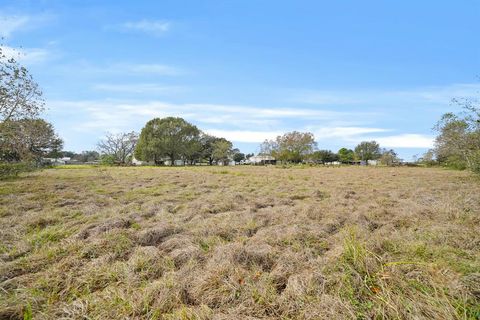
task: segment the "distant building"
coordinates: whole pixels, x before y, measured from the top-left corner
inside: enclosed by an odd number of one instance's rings
[[[248,161],[250,164],[257,165],[276,164],[276,160],[273,156],[267,155],[256,155],[258,156],[253,156],[248,159]]]
[[[74,160],[73,160],[69,157],[64,157],[62,158],[42,158],[43,163],[45,163],[51,165],[61,165],[78,163],[78,161]]]
[[[221,161],[217,161],[217,165],[222,166],[235,166],[236,164],[237,163],[233,160],[228,160],[224,161],[220,160]]]

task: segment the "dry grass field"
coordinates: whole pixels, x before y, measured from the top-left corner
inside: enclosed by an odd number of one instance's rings
[[[264,319],[477,319],[480,315],[480,180],[467,172],[419,168],[279,168],[273,167],[117,168],[72,167],[45,170],[0,183],[0,319]]]

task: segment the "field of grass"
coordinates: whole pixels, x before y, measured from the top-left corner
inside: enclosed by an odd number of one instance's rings
[[[0,319],[258,319],[479,319],[480,312],[480,180],[467,172],[420,168],[376,168],[354,167],[329,168],[221,167],[178,168],[110,168],[80,167],[48,170],[27,174],[14,180],[0,182]]]

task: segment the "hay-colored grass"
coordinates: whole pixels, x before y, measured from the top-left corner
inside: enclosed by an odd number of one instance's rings
[[[25,175],[15,180],[0,181],[0,318],[69,319],[286,319],[474,319],[480,316],[480,180],[466,172],[419,168],[366,168],[362,167],[318,168],[233,167],[159,168],[152,167],[126,168],[85,167],[72,169],[51,169]]]

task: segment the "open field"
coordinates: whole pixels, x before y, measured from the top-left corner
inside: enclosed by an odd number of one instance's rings
[[[474,319],[480,315],[480,180],[466,172],[416,168],[365,168],[357,167],[286,169],[270,167],[132,168],[86,168],[53,169],[32,173],[15,180],[0,182],[0,318],[71,319],[119,319],[123,318],[168,319],[336,319],[377,318],[441,319]]]

